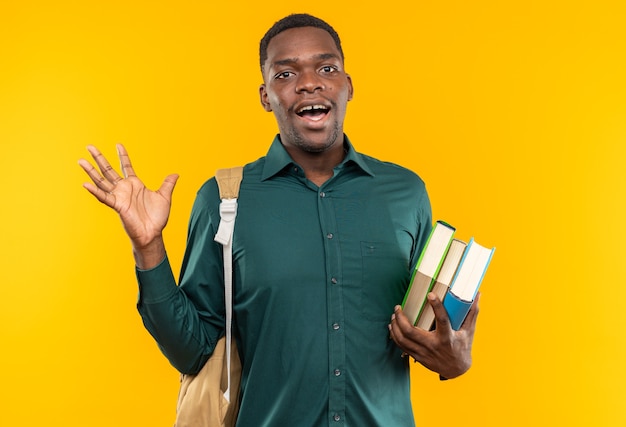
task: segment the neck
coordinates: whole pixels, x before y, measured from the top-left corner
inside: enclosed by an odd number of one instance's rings
[[[306,178],[313,182],[318,186],[320,186],[333,176],[333,169],[342,162],[346,154],[343,145],[343,140],[340,144],[335,144],[330,148],[322,152],[310,152],[299,149],[296,147],[283,145],[287,151],[295,162],[303,168]]]

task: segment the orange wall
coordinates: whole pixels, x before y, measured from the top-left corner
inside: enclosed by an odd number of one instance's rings
[[[0,172],[3,177],[0,231],[3,283],[0,301],[0,367],[2,380],[0,424],[38,426],[171,426],[177,390],[177,376],[145,331],[135,310],[136,287],[129,245],[117,218],[80,187],[86,177],[76,163],[91,143],[113,158],[115,142],[124,142],[146,184],[155,188],[168,172],[181,174],[166,235],[172,265],[179,266],[184,246],[187,218],[196,189],[218,167],[243,163],[263,156],[276,129],[272,116],[263,112],[258,101],[258,40],[273,22],[289,12],[308,11],[330,21],[342,36],[355,91],[345,129],[360,151],[413,168],[427,181],[435,216],[456,225],[461,239],[475,235],[481,243],[499,248],[484,282],[472,370],[462,378],[444,383],[417,364],[413,370],[415,413],[420,426],[446,419],[450,425],[625,426],[626,340],[625,336],[626,264],[623,253],[626,181],[622,166],[626,153],[626,30],[626,9],[622,1],[399,1],[375,8],[357,1],[295,9],[282,3],[177,1],[20,1],[0,3]]]

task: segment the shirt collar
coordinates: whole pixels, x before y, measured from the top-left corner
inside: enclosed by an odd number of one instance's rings
[[[271,178],[280,172],[288,166],[295,164],[282,144],[278,135],[276,135],[266,155],[262,176],[263,181]],[[354,148],[346,135],[344,133],[344,146],[346,150],[346,155],[340,166],[353,163],[364,172],[374,177],[374,174],[369,167],[360,153],[356,152]]]

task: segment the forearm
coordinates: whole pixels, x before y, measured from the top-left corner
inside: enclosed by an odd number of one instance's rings
[[[215,330],[213,338],[208,337],[197,310],[185,294],[177,285],[166,256],[155,268],[148,270],[137,269],[137,275],[140,291],[137,307],[146,328],[156,341],[163,353],[174,367],[184,373],[194,373],[199,370],[213,348],[213,344],[218,338],[219,330]]]

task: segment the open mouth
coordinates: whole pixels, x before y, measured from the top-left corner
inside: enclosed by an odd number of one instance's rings
[[[321,105],[311,105],[305,106],[299,109],[296,113],[300,117],[305,118],[309,120],[316,121],[320,121],[329,113],[330,109],[326,106],[319,104]]]

